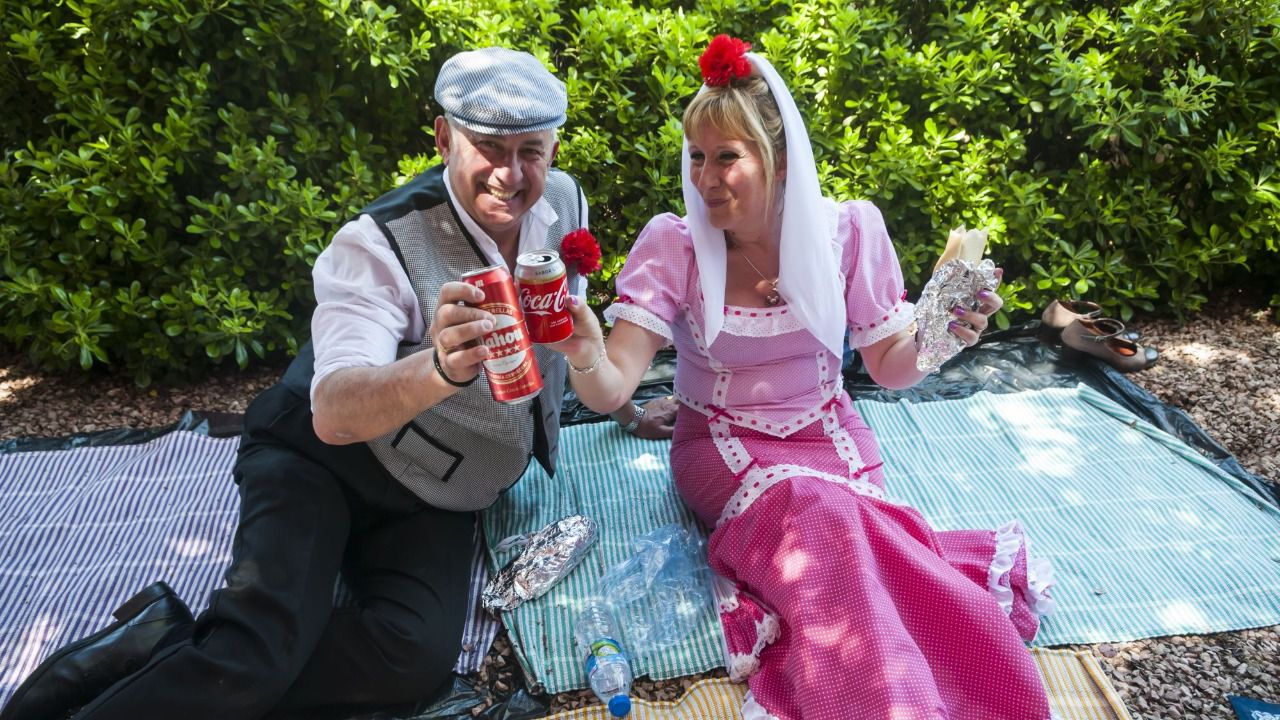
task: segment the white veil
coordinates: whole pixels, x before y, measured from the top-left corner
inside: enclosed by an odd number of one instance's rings
[[[828,219],[833,210],[831,203],[822,196],[807,130],[790,93],[772,65],[760,55],[745,53],[753,68],[765,79],[781,113],[787,149],[787,161],[780,245],[780,270],[778,290],[803,326],[838,357],[842,354],[846,320],[844,297],[837,256],[833,249],[834,226]],[[722,328],[727,251],[723,231],[710,225],[705,204],[691,180],[687,137],[682,146],[683,193],[687,211],[685,222],[692,235],[704,304],[705,343],[710,346]]]

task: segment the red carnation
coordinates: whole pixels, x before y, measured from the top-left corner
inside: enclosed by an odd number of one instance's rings
[[[581,228],[568,233],[562,240],[560,254],[566,266],[575,265],[579,274],[587,275],[600,269],[601,251],[598,242],[587,228]]]
[[[712,87],[726,85],[735,79],[748,77],[751,72],[751,66],[744,54],[751,48],[750,44],[722,33],[713,38],[707,49],[700,58],[699,62],[705,85]]]

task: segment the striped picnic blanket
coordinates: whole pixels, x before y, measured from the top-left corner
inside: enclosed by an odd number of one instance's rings
[[[1176,634],[1212,632],[1280,624],[1280,510],[1180,441],[1141,420],[1090,387],[1066,388],[999,395],[980,393],[961,400],[912,404],[860,402],[856,405],[881,442],[890,492],[920,510],[936,528],[993,527],[1014,515],[1024,522],[1036,552],[1052,559],[1057,579],[1055,614],[1043,624],[1036,645],[1117,641]]]
[[[1056,720],[1131,720],[1131,716],[1106,678],[1096,660],[1089,654],[1063,650],[1049,650],[1037,648],[1031,652],[1044,681],[1050,704]],[[730,720],[741,717],[740,711],[747,688],[744,684],[731,682],[726,678],[712,678],[693,683],[678,701],[662,701],[634,700],[630,720],[704,720],[711,718]],[[613,720],[603,704],[595,703],[586,707],[549,716],[545,720]]]
[[[142,444],[0,454],[0,707],[43,658],[63,645],[110,624],[112,611],[139,589],[158,579],[165,579],[196,613],[207,606],[211,591],[222,586],[238,514],[238,492],[231,475],[239,438],[216,438],[178,430]],[[479,668],[498,628],[476,601],[486,575],[477,547],[470,617],[464,635],[464,648],[455,669],[465,673]]]
[[[1280,624],[1280,511],[1179,441],[1144,422],[1098,392],[1084,386],[998,395],[983,392],[965,399],[921,403],[858,401],[856,406],[880,438],[889,494],[918,508],[937,528],[996,527],[1014,516],[1022,520],[1038,553],[1055,563],[1057,612],[1042,625],[1036,645],[1115,641],[1172,634],[1212,632]],[[536,466],[483,517],[489,548],[508,535],[530,532],[566,515],[581,512],[602,525],[602,542],[579,570],[545,596],[503,617],[530,682],[555,693],[585,686],[572,635],[572,616],[592,590],[603,569],[627,557],[629,539],[671,522],[695,523],[676,498],[669,475],[667,443],[635,439],[608,423],[566,428],[561,433],[561,467],[554,481]],[[635,671],[658,679],[688,675],[723,665],[721,636],[706,624],[685,642],[656,658],[637,658]],[[490,555],[495,568],[510,557]]]
[[[615,423],[598,423],[562,428],[557,473],[554,480],[534,463],[519,482],[482,516],[492,569],[502,566],[518,553],[493,551],[505,537],[532,532],[567,515],[584,514],[599,523],[599,541],[577,570],[535,602],[527,602],[503,616],[515,651],[524,668],[531,687],[540,686],[553,693],[583,686],[581,662],[574,648],[572,621],[596,588],[596,582],[605,569],[626,559],[631,553],[630,540],[675,521],[695,530],[698,523],[672,490],[668,460],[669,442],[642,440],[623,433]],[[658,679],[681,677],[723,665],[722,638],[718,621],[708,604],[704,616],[688,641],[652,656],[632,658],[634,673]]]

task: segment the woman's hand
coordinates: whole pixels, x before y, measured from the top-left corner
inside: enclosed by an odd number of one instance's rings
[[[1001,296],[994,290],[983,290],[977,294],[978,307],[974,309],[968,309],[957,305],[951,310],[956,319],[949,323],[949,331],[964,342],[967,347],[972,347],[978,343],[980,335],[988,326],[989,317],[999,311],[1003,304]],[[997,281],[1001,280],[1003,273],[1002,269],[996,268],[995,273]]]
[[[557,343],[546,344],[546,347],[565,355],[571,365],[582,368],[591,366],[598,358],[604,347],[604,338],[598,319],[588,305],[575,295],[570,295],[569,300],[569,308],[573,323],[573,332],[570,337]]]

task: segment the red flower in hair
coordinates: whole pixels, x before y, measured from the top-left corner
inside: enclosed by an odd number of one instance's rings
[[[580,228],[565,235],[561,244],[560,255],[566,265],[575,265],[579,274],[586,275],[596,271],[600,268],[601,251],[598,242],[587,228]]]
[[[711,87],[727,85],[734,79],[749,77],[752,67],[744,54],[751,48],[750,44],[722,33],[714,37],[699,61],[704,83]]]

